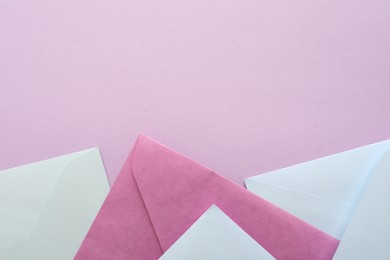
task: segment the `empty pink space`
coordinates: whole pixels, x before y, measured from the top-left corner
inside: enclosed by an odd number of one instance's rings
[[[111,184],[116,177],[136,137],[142,132],[218,172],[242,185],[243,179],[260,173],[390,138],[390,1],[384,1],[222,1],[218,0],[182,1],[112,1],[5,0],[0,3],[0,170],[99,145]]]

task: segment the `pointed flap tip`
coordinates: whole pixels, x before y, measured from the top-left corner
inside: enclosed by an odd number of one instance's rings
[[[136,142],[136,146],[141,145],[152,144],[160,146],[164,146],[163,145],[154,139],[147,135],[141,132],[138,136]]]
[[[137,141],[143,141],[147,140],[157,142],[154,140],[146,134],[142,132],[140,132],[137,138]]]

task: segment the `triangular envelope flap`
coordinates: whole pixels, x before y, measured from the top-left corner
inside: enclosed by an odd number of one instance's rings
[[[325,157],[297,165],[248,178],[252,180],[277,186],[285,187],[290,189],[338,201],[347,204],[356,205],[360,198],[361,194],[366,186],[372,171],[385,151],[390,148],[390,140],[385,141]]]
[[[247,189],[259,195],[263,198],[273,203],[292,214],[299,217],[309,223],[323,231],[338,239],[341,238],[356,207],[350,205],[341,203],[336,201],[288,189],[281,187],[255,181],[247,178],[246,183]]]
[[[29,236],[40,214],[47,202],[63,168],[70,162],[85,152],[82,151],[53,158],[1,171],[0,176],[0,259],[13,259]]]
[[[390,237],[390,191],[389,187],[390,181],[390,149],[384,155],[376,168],[360,201],[336,253],[334,259],[356,259],[360,260],[371,259],[390,259],[390,249],[389,245]]]
[[[163,250],[166,251],[202,214],[211,204],[216,204],[227,214],[244,230],[270,253],[278,259],[328,259],[332,257],[338,244],[337,240],[302,221],[232,182],[204,167],[144,136],[140,136],[134,156],[133,167],[134,175],[138,186]]]
[[[174,243],[159,260],[168,260],[185,259],[189,260],[208,259],[212,260],[217,259],[231,260],[242,259],[250,260],[269,259],[275,259],[263,248],[216,206],[213,205]]]
[[[90,226],[105,197],[109,190],[108,182],[98,149],[90,149],[81,154],[62,169],[61,174],[27,241],[24,245],[19,256],[20,259],[65,259],[71,259],[75,254]]]
[[[39,212],[44,206],[52,190],[60,175],[62,169],[70,162],[86,151],[82,151],[49,159],[1,171],[0,172],[0,201],[6,202],[12,204]]]
[[[148,214],[134,178],[132,170],[133,155],[137,147],[138,139],[121,170],[103,204],[74,259],[76,260],[107,259],[113,260],[132,259],[146,260],[157,259],[163,253],[157,238]]]

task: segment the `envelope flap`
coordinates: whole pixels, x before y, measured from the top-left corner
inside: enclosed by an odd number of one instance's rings
[[[60,175],[44,208],[39,216],[37,221],[27,241],[24,245],[19,256],[20,259],[71,259],[75,254],[90,226],[104,199],[109,190],[108,182],[98,149],[94,148],[81,153],[63,168]]]
[[[372,259],[390,259],[390,249],[389,245],[390,237],[390,227],[389,223],[390,217],[390,192],[389,188],[390,178],[390,150],[388,150],[382,158],[375,170],[353,216],[337,251],[335,255],[334,259],[355,259],[359,260]]]
[[[63,168],[70,162],[79,156],[83,151],[46,160],[25,165],[1,171],[0,172],[0,201],[6,202],[12,204],[38,212],[42,210],[46,203],[60,175]]]
[[[340,153],[304,163],[252,177],[248,179],[255,181],[282,187],[333,200],[352,205],[356,205],[359,200],[362,193],[365,188],[373,170],[385,151],[390,148],[390,140],[385,141]]]
[[[219,259],[230,260],[243,259],[247,260],[270,259],[274,259],[271,255],[254,240],[215,205],[213,205],[177,240],[159,260],[171,260],[184,259],[188,260],[211,259]]]
[[[217,204],[235,222],[246,232],[275,257],[279,259],[331,259],[339,241],[335,239],[246,190],[223,177],[177,153],[144,136],[140,136],[134,156],[133,163],[134,176],[156,233],[164,252],[213,204]]]
[[[30,235],[37,220],[44,208],[60,176],[63,169],[73,160],[85,152],[83,151],[25,165],[1,171],[0,174],[0,259],[13,259]]]
[[[213,182],[213,172],[157,143],[145,136],[140,135],[136,147],[132,166],[134,175],[144,203],[161,246],[164,251],[168,248],[210,207],[208,191],[203,187]],[[193,185],[188,186],[189,182]]]
[[[351,205],[345,204],[322,197],[314,196],[313,195],[288,189],[282,187],[255,181],[251,179],[246,179],[246,185],[249,190],[257,194],[263,198],[273,203],[290,213],[302,219],[323,231],[340,240],[344,232],[355,209],[355,207]]]
[[[150,219],[139,191],[133,175],[132,165],[134,154],[137,149],[138,140],[120,172],[93,223],[81,246],[74,259],[76,260],[105,259],[115,260],[130,259],[148,260],[157,258],[162,255],[162,250],[158,241]]]

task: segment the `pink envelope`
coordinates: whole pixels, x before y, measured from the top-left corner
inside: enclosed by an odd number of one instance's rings
[[[157,259],[214,203],[277,259],[331,259],[338,245],[339,241],[297,218],[212,171],[156,142],[145,136],[140,135],[136,143],[79,250],[74,259],[78,260],[87,259],[122,260],[126,259],[147,260]]]

